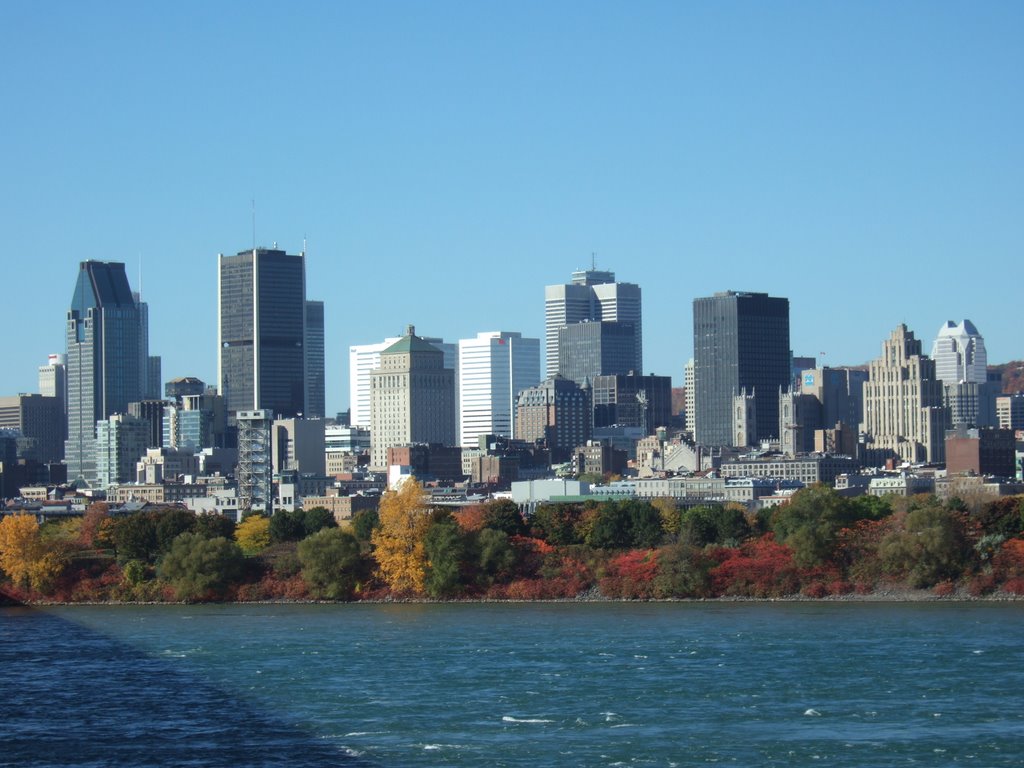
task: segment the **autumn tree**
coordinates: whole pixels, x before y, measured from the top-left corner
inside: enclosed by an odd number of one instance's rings
[[[268,547],[271,543],[270,532],[270,518],[257,514],[253,514],[244,519],[235,529],[234,538],[245,554],[250,555],[260,552]]]
[[[365,575],[364,563],[359,542],[351,532],[335,527],[325,528],[298,543],[297,553],[302,569],[302,576],[314,597],[336,600],[350,600]]]
[[[941,581],[956,579],[961,575],[967,563],[971,550],[958,516],[932,499],[914,502],[915,506],[905,516],[902,527],[891,532],[880,542],[879,555],[884,570],[888,575],[905,577],[911,586],[919,588],[929,587]]]
[[[651,500],[651,504],[658,512],[661,518],[661,526],[665,533],[673,537],[678,536],[680,531],[681,519],[679,506],[675,498],[669,497],[658,497]]]
[[[397,490],[386,492],[382,498],[379,509],[379,525],[373,532],[371,538],[379,574],[393,592],[420,594],[424,593],[427,561],[424,546],[424,538],[431,522],[426,506],[426,497],[421,485],[414,479],[410,478],[402,483]]]
[[[65,563],[59,552],[46,546],[40,533],[40,527],[34,516],[26,514],[5,516],[0,522],[0,570],[4,571],[16,585],[44,591],[60,573]]]

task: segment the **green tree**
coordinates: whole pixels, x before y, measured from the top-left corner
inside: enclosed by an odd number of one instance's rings
[[[131,560],[139,560],[149,563],[153,562],[159,552],[159,541],[157,535],[156,519],[154,515],[145,513],[139,513],[109,519],[110,527],[109,536],[113,544],[117,558],[121,563]]]
[[[571,545],[583,543],[578,527],[583,515],[583,507],[577,504],[543,503],[537,507],[531,519],[531,527],[535,536],[544,539],[547,543],[557,546]]]
[[[244,556],[237,544],[224,538],[206,539],[196,533],[186,532],[179,535],[172,543],[170,549],[163,558],[158,568],[158,576],[172,585],[179,599],[187,601],[221,596],[229,586],[241,577],[244,567]]]
[[[337,528],[337,523],[333,514],[324,507],[314,507],[308,510],[304,510],[302,515],[303,519],[303,525],[306,537],[315,533],[325,528]]]
[[[269,533],[271,542],[276,543],[291,541],[299,541],[305,537],[306,531],[303,512],[299,510],[294,511],[278,510],[273,513],[270,519]]]
[[[234,538],[236,527],[235,521],[223,515],[214,513],[215,514],[206,514],[196,515],[195,519],[194,532],[206,538],[213,538],[222,537],[228,539]]]
[[[662,529],[665,533],[673,537],[678,536],[681,528],[681,516],[678,503],[675,498],[669,497],[659,497],[651,500],[651,505],[660,513]]]
[[[652,584],[653,596],[660,599],[671,598],[700,598],[710,596],[712,583],[710,572],[716,563],[704,554],[702,549],[681,542],[659,550],[658,569]]]
[[[961,575],[971,556],[971,549],[956,513],[951,512],[933,500],[922,502],[907,513],[902,528],[892,532],[883,539],[879,547],[879,555],[883,569],[888,575],[906,577],[911,586],[919,588],[929,587],[941,581],[956,579]]]
[[[501,531],[510,536],[521,535],[526,532],[527,527],[518,507],[511,499],[500,499],[488,502],[485,506],[484,517],[484,527]]]
[[[477,533],[476,545],[477,551],[477,563],[482,579],[486,584],[490,584],[506,576],[514,566],[516,561],[516,554],[509,540],[508,536],[504,531],[491,528],[484,528]]]
[[[302,570],[302,576],[314,597],[339,600],[350,600],[365,577],[365,567],[359,542],[351,532],[334,527],[327,527],[299,542],[297,551]]]
[[[365,545],[370,543],[373,532],[379,525],[379,515],[376,509],[370,510],[361,510],[354,515],[351,520],[351,530],[361,544]]]
[[[182,533],[194,531],[197,520],[196,515],[189,510],[179,509],[165,509],[149,513],[154,517],[157,553],[163,553],[169,550],[173,541]]]
[[[710,544],[729,546],[737,546],[752,534],[744,511],[736,506],[728,504],[711,506],[703,505],[691,508],[683,512],[681,519],[680,541],[694,547],[702,548]]]
[[[466,544],[463,532],[455,520],[448,516],[434,522],[427,531],[424,538],[424,550],[426,557],[425,585],[427,594],[435,598],[445,598],[454,596],[460,591],[462,566],[466,553]]]
[[[778,542],[789,546],[793,553],[794,562],[800,567],[808,567],[820,565],[832,559],[839,531],[853,523],[856,518],[846,499],[829,486],[817,484],[800,490],[792,496],[790,502],[777,508],[771,519],[771,527]]]

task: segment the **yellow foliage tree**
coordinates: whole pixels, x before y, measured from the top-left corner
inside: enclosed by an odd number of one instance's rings
[[[413,479],[408,479],[395,491],[389,491],[382,497],[379,510],[379,527],[373,531],[371,540],[380,577],[387,583],[394,593],[424,593],[427,560],[424,545],[424,538],[430,526],[430,520],[425,501],[425,494],[420,484]]]
[[[40,528],[34,516],[26,514],[8,516],[0,521],[0,567],[17,586],[30,586],[35,589],[43,589],[62,571],[64,560],[57,548],[47,546],[40,534]]]
[[[681,519],[678,505],[675,499],[671,497],[659,497],[652,499],[651,504],[658,511],[661,518],[663,529],[672,536],[678,535],[681,527]]]
[[[260,552],[270,544],[270,519],[261,515],[251,515],[241,522],[235,529],[235,537],[238,544],[245,554],[250,555]]]

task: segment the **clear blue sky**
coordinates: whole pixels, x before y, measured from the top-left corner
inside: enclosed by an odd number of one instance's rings
[[[4,324],[0,394],[36,390],[36,367],[64,346],[63,323],[80,259],[125,261],[134,286],[141,256],[153,354],[162,354],[164,379],[191,374],[213,383],[216,375],[216,255],[252,247],[251,200],[256,198],[258,243],[297,252],[307,237],[308,296],[326,301],[328,411],[347,406],[347,346],[398,334],[410,322],[423,334],[454,340],[497,328],[543,336],[543,285],[562,282],[591,259],[644,289],[645,368],[682,382],[682,366],[692,351],[692,298],[727,289],[761,291],[790,298],[793,353],[826,353],[826,364],[859,364],[877,356],[892,327],[905,321],[929,347],[943,320],[969,317],[985,336],[991,363],[1024,357],[1020,316],[1024,234],[1024,4],[1017,2],[536,2],[216,3],[12,2],[0,3],[0,66],[3,72],[0,184]]]

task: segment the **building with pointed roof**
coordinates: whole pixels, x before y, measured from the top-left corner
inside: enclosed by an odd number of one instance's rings
[[[444,352],[415,334],[415,326],[409,325],[404,336],[380,353],[380,367],[370,373],[371,407],[371,469],[386,469],[388,448],[419,443],[455,444],[455,372],[444,366]]]

